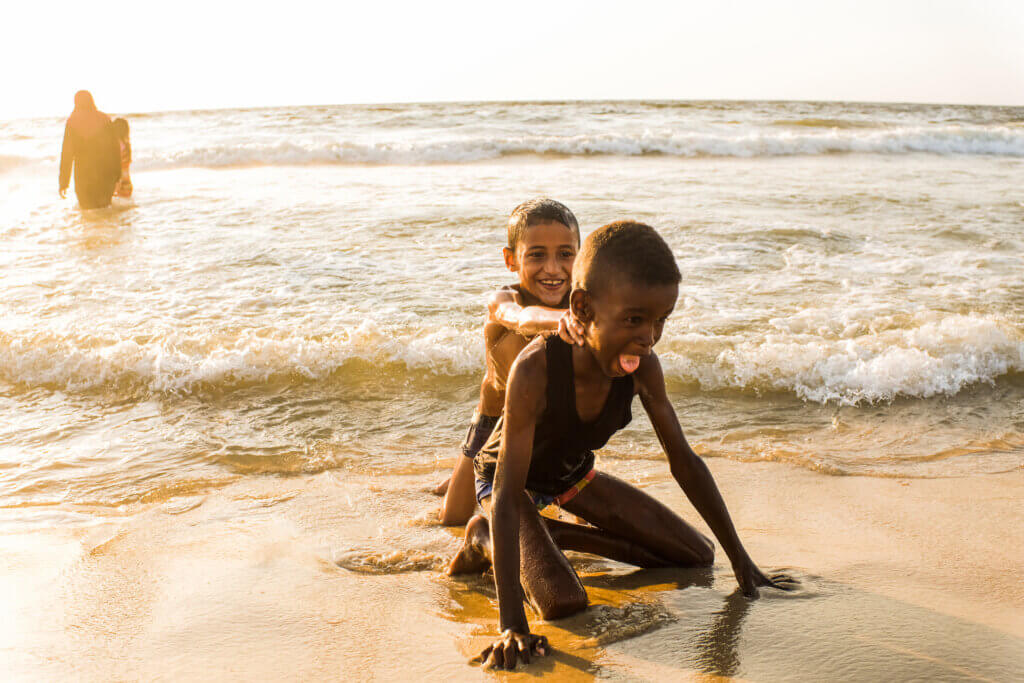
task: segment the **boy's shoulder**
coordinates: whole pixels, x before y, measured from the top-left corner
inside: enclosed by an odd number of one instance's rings
[[[548,357],[547,350],[548,345],[552,337],[548,335],[539,335],[532,338],[524,347],[519,356],[519,360],[533,364],[542,363],[546,366]]]
[[[666,391],[664,373],[660,360],[656,352],[652,351],[648,356],[643,357],[638,368],[632,375],[634,383],[634,393],[656,398],[664,396]]]
[[[547,350],[548,341],[549,337],[539,336],[526,343],[513,362],[511,375],[514,371],[518,383],[528,386],[542,388],[547,385],[548,364],[549,360]]]
[[[491,292],[487,299],[488,319],[488,324],[495,322],[494,318],[495,313],[503,304],[512,303],[522,306],[522,295],[519,289],[518,285],[505,285]]]
[[[489,345],[512,331],[495,319],[496,313],[503,305],[512,303],[520,306],[524,306],[522,293],[518,285],[506,285],[492,292],[487,300],[488,316],[484,328],[485,336]]]
[[[508,284],[500,287],[492,292],[490,296],[491,302],[496,302],[500,303],[508,301],[514,301],[520,303],[523,297],[523,292],[519,284]]]
[[[498,372],[498,376],[507,377],[513,363],[519,355],[530,343],[529,339],[509,329],[496,320],[488,320],[484,326],[485,348],[489,363],[493,365]]]

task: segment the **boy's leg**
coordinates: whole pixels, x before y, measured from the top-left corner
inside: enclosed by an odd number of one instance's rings
[[[460,455],[454,467],[440,510],[440,520],[442,525],[449,526],[456,526],[465,524],[472,515],[476,507],[475,488],[475,476],[472,458]]]
[[[541,517],[552,538],[560,549],[589,553],[644,568],[661,568],[675,566],[675,564],[637,544],[596,527],[570,523]],[[448,574],[481,573],[490,567],[490,547],[489,526],[486,518],[478,515],[467,525],[464,546],[452,561],[448,569]]]
[[[581,611],[587,607],[587,595],[577,575],[550,535],[547,527],[529,497],[524,493],[524,499],[520,506],[520,576],[525,595],[531,604],[544,619],[558,619]],[[480,571],[490,564],[493,556],[488,521],[484,516],[476,516],[467,525],[464,545],[448,567],[448,574]]]
[[[497,416],[482,415],[476,410],[461,449],[462,457],[457,461],[444,493],[445,497],[440,510],[441,524],[448,526],[465,524],[476,508],[475,481],[473,459],[485,444],[493,431],[499,419]]]
[[[645,547],[628,539],[617,536],[594,526],[589,526],[545,518],[544,521],[552,537],[560,549],[588,553],[643,568],[661,568],[678,566],[660,555],[653,553]]]
[[[564,509],[584,519],[616,539],[639,547],[647,555],[662,559],[664,564],[646,565],[627,559],[620,560],[641,566],[667,566],[688,567],[711,566],[714,558],[714,544],[665,505],[633,486],[613,476],[597,472],[593,480],[573,498],[563,505]],[[595,543],[592,538],[567,530],[554,533],[561,548],[601,554],[612,559],[621,559],[610,554],[577,546]],[[606,539],[609,548],[617,548],[611,539]]]

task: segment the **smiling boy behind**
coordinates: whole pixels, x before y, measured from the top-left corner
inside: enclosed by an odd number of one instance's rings
[[[506,268],[518,276],[518,284],[504,287],[492,294],[488,303],[488,317],[484,327],[486,370],[473,420],[462,447],[462,454],[452,471],[440,512],[441,523],[445,525],[464,525],[475,509],[473,459],[489,437],[504,407],[506,379],[513,362],[532,337],[543,332],[555,331],[567,309],[573,264],[579,247],[580,237],[577,219],[565,205],[549,198],[538,198],[522,203],[513,210],[508,220],[507,245],[503,250]]]

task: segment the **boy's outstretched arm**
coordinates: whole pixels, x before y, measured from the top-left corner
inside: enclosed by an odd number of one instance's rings
[[[540,306],[522,306],[515,292],[503,289],[491,294],[488,301],[489,321],[497,322],[508,329],[524,336],[533,336],[544,332],[557,330],[559,321],[566,313],[566,309],[559,309]]]
[[[744,594],[756,598],[758,586],[780,587],[758,569],[742,545],[721,495],[707,466],[688,444],[683,433],[673,406],[667,396],[662,368],[656,355],[653,353],[643,359],[635,375],[638,385],[641,400],[668,458],[672,474],[698,512],[707,523],[729,557],[738,583]]]
[[[532,451],[534,432],[546,386],[545,363],[536,362],[544,359],[543,355],[526,351],[512,367],[506,393],[504,434],[495,474],[491,524],[494,576],[499,606],[499,624],[503,634],[509,631],[524,636],[531,636],[524,608],[520,576],[520,505],[524,504],[526,482]],[[529,661],[529,645],[524,658]],[[500,641],[492,646],[498,648]]]

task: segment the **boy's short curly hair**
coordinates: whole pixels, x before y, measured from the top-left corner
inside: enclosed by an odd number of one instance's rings
[[[677,285],[682,279],[672,251],[662,237],[650,226],[634,221],[624,220],[607,224],[588,235],[574,263],[572,278],[573,289],[583,289],[593,294],[598,292],[602,285],[613,281],[617,276],[624,275],[633,283],[650,286]]]
[[[507,228],[507,246],[514,251],[528,228],[534,225],[547,222],[558,222],[569,228],[574,234],[578,245],[580,241],[580,234],[578,222],[572,211],[563,204],[550,198],[540,197],[523,202],[514,209],[510,215]]]

